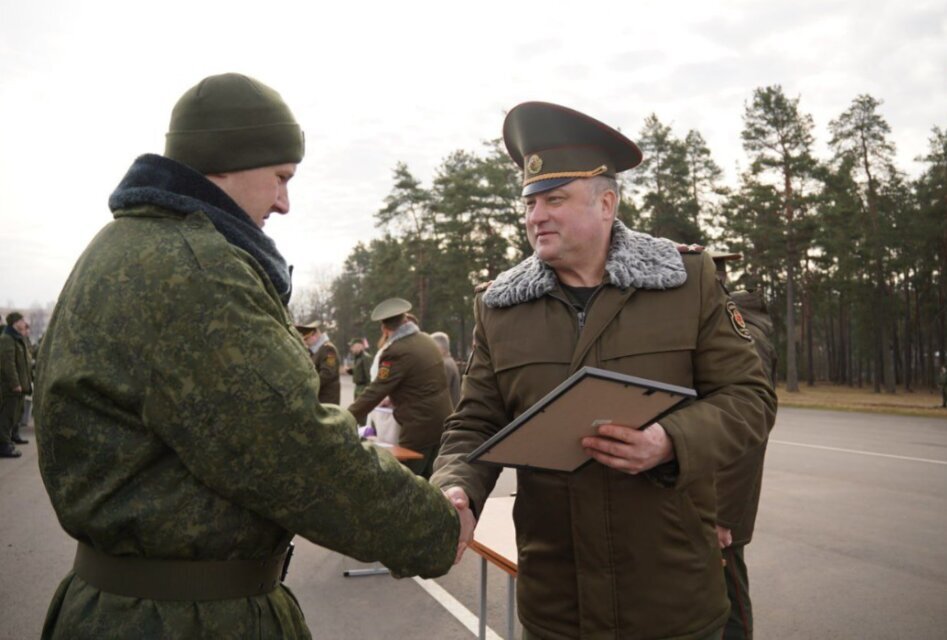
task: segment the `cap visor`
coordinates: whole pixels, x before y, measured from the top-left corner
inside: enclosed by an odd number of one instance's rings
[[[556,178],[541,180],[531,183],[523,187],[522,196],[524,197],[554,189],[574,181],[577,178],[571,177],[567,177],[565,178]]]

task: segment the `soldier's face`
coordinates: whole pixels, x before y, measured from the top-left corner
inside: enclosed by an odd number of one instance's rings
[[[288,182],[294,176],[297,164],[289,163],[221,174],[210,175],[206,176],[222,189],[241,207],[260,228],[264,227],[266,220],[271,213],[287,214],[289,210]]]
[[[600,262],[607,251],[613,217],[614,192],[597,193],[592,181],[588,179],[578,179],[555,189],[526,197],[526,228],[529,241],[539,258],[557,270],[579,268],[586,264]]]

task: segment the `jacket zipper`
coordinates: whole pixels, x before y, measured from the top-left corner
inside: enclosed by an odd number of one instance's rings
[[[584,328],[589,310],[604,285],[600,284],[590,297],[582,311],[576,311],[576,307],[567,299],[557,296],[551,296],[565,304],[569,309],[575,313],[577,320],[578,328],[578,332],[580,335]]]

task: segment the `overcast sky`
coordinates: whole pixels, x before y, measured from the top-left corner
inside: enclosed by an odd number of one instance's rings
[[[338,269],[355,243],[378,234],[372,219],[390,190],[392,169],[401,160],[427,185],[444,156],[456,149],[479,150],[482,141],[499,136],[505,110],[524,100],[543,100],[567,105],[620,128],[633,138],[652,111],[681,137],[690,129],[700,130],[731,184],[745,159],[739,140],[744,106],[756,87],[778,84],[816,119],[818,154],[826,156],[827,124],[863,92],[884,101],[880,111],[892,127],[900,167],[915,177],[933,125],[947,127],[947,4],[942,0],[824,0],[608,2],[368,2],[340,3],[167,0],[153,3],[69,0],[0,2],[0,306],[30,306],[54,301],[77,257],[97,231],[111,219],[106,199],[139,153],[162,153],[171,108],[180,95],[204,76],[233,70],[253,76],[280,91],[306,132],[307,155],[291,185],[289,216],[271,216],[266,228],[296,272],[297,289],[321,273]]]

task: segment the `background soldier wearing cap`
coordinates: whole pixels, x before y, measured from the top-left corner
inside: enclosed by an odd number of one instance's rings
[[[406,466],[419,475],[426,478],[430,476],[446,418],[452,410],[441,353],[433,339],[419,330],[418,325],[406,318],[412,304],[400,298],[391,298],[377,305],[370,316],[373,321],[380,321],[387,340],[380,354],[378,374],[348,409],[363,424],[369,414],[386,396],[392,399],[394,419],[401,425],[399,444],[423,454],[424,459],[405,462]]]
[[[448,421],[432,481],[461,503],[466,497],[475,511],[482,507],[498,476],[497,467],[466,462],[466,455],[547,394],[578,368],[588,365],[696,389],[700,399],[640,431],[610,423],[581,443],[595,460],[571,474],[519,470],[514,518],[519,551],[518,610],[528,638],[719,638],[729,607],[715,530],[714,472],[761,442],[774,415],[775,399],[752,345],[732,324],[710,257],[698,252],[682,254],[672,242],[632,231],[615,219],[619,198],[615,173],[637,166],[642,157],[637,147],[617,131],[580,113],[548,103],[524,103],[509,112],[502,131],[508,152],[524,172],[525,228],[535,254],[499,276],[475,300],[475,341],[458,408]]]
[[[717,514],[718,539],[726,562],[724,570],[731,610],[723,638],[729,640],[752,638],[753,618],[744,548],[752,539],[761,491],[763,469],[767,440],[750,449],[734,463],[718,471],[716,481],[718,507]],[[773,325],[760,291],[739,290],[729,294],[740,313],[740,321],[751,336],[768,380],[774,388],[777,353],[771,342]],[[726,287],[727,281],[726,262],[743,259],[740,253],[711,252],[718,280]]]
[[[310,638],[303,614],[280,578],[289,542],[294,533],[362,561],[380,560],[398,574],[433,576],[446,572],[456,557],[460,530],[457,512],[443,494],[404,469],[392,456],[360,445],[351,415],[317,400],[318,380],[285,305],[290,293],[289,268],[262,228],[268,215],[289,212],[287,185],[303,155],[303,133],[277,91],[238,73],[207,77],[183,95],[173,110],[164,156],[144,155],[137,159],[108,201],[115,217],[88,245],[65,285],[39,351],[35,414],[41,473],[61,525],[79,542],[75,565],[53,597],[43,634],[44,638]]]
[[[350,342],[350,352],[352,355],[352,365],[347,368],[347,372],[352,376],[354,387],[354,399],[359,398],[371,381],[371,369],[372,359],[366,350],[362,339],[352,339]]]
[[[318,398],[321,403],[339,404],[341,395],[340,372],[340,361],[337,349],[331,342],[328,335],[321,331],[317,322],[313,322],[308,324],[296,326],[302,337],[310,353],[311,359],[319,376],[320,385]]]

